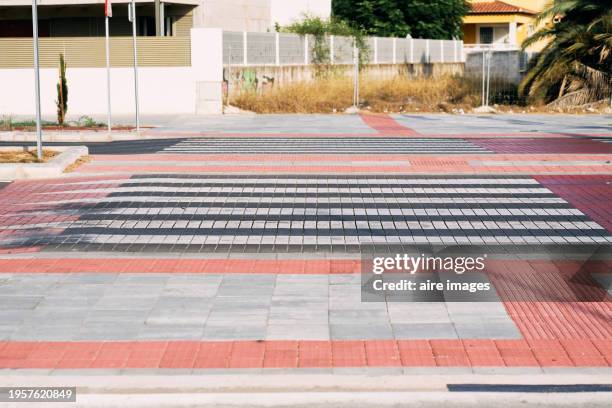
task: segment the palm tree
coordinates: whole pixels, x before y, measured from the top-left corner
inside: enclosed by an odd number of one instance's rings
[[[538,41],[544,41],[548,43],[541,52],[531,60],[529,69],[520,86],[520,92],[532,99],[539,99],[548,102],[556,100],[570,104],[582,104],[612,97],[612,0],[554,0],[551,5],[538,16],[538,22],[550,21],[523,43],[523,50]]]

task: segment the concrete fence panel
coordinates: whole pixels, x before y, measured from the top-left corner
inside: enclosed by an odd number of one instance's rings
[[[297,35],[285,33],[279,33],[279,50],[280,64],[286,65],[306,64],[306,37]]]
[[[247,60],[249,65],[271,65],[276,64],[276,33],[247,33]]]
[[[223,63],[226,64],[238,65],[244,63],[244,37],[243,32],[223,31]]]
[[[394,63],[393,56],[393,48],[394,38],[378,38],[377,43],[377,63],[383,63],[387,64],[390,63]]]
[[[428,62],[433,63],[440,63],[444,61],[443,47],[444,41],[442,40],[429,40],[429,58]]]
[[[353,50],[354,48],[354,40],[350,37],[334,36],[333,52],[334,56],[333,62],[336,64],[353,64],[354,60]]]
[[[365,44],[369,52],[368,59],[368,63],[373,64],[377,64],[378,62],[378,41],[379,39],[375,37],[369,37],[364,40]]]
[[[411,56],[411,41],[404,39],[396,39],[396,62],[401,64],[406,63],[412,63]]]
[[[409,61],[412,63],[429,63],[429,53],[428,48],[429,44],[429,40],[419,39],[411,40],[413,44],[412,57]]]
[[[458,56],[461,54],[457,53],[457,49],[456,45],[459,41],[443,41],[443,51],[444,61],[457,62],[459,62]]]

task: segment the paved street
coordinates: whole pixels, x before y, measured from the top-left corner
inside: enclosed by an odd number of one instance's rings
[[[164,125],[146,131],[140,140],[88,143],[93,159],[60,179],[19,181],[0,186],[0,367],[7,375],[27,368],[61,372],[73,370],[151,370],[160,374],[176,368],[188,373],[209,370],[339,370],[381,369],[396,374],[423,367],[456,368],[473,372],[484,367],[542,372],[555,367],[606,370],[612,365],[611,249],[612,239],[612,117],[606,116],[502,115],[488,116],[414,115],[286,116],[149,119],[151,124]],[[381,254],[427,250],[444,246],[487,254],[487,268],[476,279],[492,284],[495,292],[487,301],[459,302],[451,297],[419,302],[362,302],[361,254],[367,249]],[[444,280],[437,272],[431,279]]]

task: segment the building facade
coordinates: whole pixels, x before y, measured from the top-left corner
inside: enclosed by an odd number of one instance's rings
[[[259,32],[274,31],[275,24],[285,25],[305,14],[320,16],[326,18],[331,15],[331,0],[140,0],[136,0],[137,28],[139,36],[189,36],[190,29],[194,27],[212,27],[236,31],[252,31]],[[44,37],[95,37],[104,35],[104,0],[39,0],[39,36]],[[32,37],[31,10],[31,0],[0,0],[0,37]],[[131,35],[131,24],[128,20],[128,4],[131,0],[113,0],[113,17],[110,21],[110,31],[112,36],[124,36]]]
[[[517,49],[522,45],[523,41],[538,29],[537,16],[551,0],[471,0],[472,9],[464,19],[463,26],[464,42],[466,47],[504,49]],[[531,47],[528,51],[538,51],[542,44],[537,44]]]

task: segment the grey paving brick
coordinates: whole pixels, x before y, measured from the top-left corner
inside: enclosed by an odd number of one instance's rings
[[[378,323],[376,324],[330,324],[330,334],[332,340],[363,339],[378,339],[393,338],[393,331],[390,324]]]
[[[401,323],[392,325],[395,338],[406,339],[455,339],[459,338],[453,323]]]
[[[141,340],[199,340],[203,338],[204,332],[204,324],[185,324],[151,325],[145,324],[143,328],[139,332],[137,338]]]
[[[311,324],[307,322],[304,322],[300,324],[290,324],[274,323],[267,324],[266,340],[294,340],[298,339],[305,340],[330,340],[330,328],[328,324]]]
[[[160,299],[154,296],[146,297],[112,296],[104,296],[94,306],[95,309],[100,310],[150,310]]]
[[[350,324],[361,324],[363,325],[374,324],[389,323],[389,317],[387,312],[383,310],[340,310],[336,309],[329,312],[329,320],[332,325],[339,324],[337,325]]]
[[[266,329],[265,325],[234,324],[222,325],[217,325],[207,324],[204,329],[203,337],[202,338],[206,340],[264,340],[266,337]]]
[[[23,285],[12,294],[11,299],[26,299],[36,303],[31,310],[16,302],[15,308],[0,309],[0,336],[14,340],[35,340],[47,337],[59,340],[168,339],[275,339],[282,340],[316,339],[447,338],[469,337],[518,338],[518,332],[502,305],[497,303],[361,303],[360,276],[249,275],[231,276],[225,286],[237,291],[244,291],[244,296],[223,296],[210,290],[225,283],[225,277],[215,276],[203,279],[190,275],[179,284],[175,274],[167,274],[151,280],[128,279],[123,283],[92,279],[71,283],[61,282],[48,287],[41,297],[20,296]],[[301,285],[318,288],[316,293],[294,290]],[[278,287],[292,288],[279,296],[271,291]],[[159,294],[168,287],[178,289],[169,296]],[[267,289],[261,292],[248,291],[251,287]],[[14,284],[11,278],[4,284]],[[15,282],[23,282],[19,276]]]
[[[0,296],[0,309],[34,309],[44,298],[40,296],[8,296]]]

